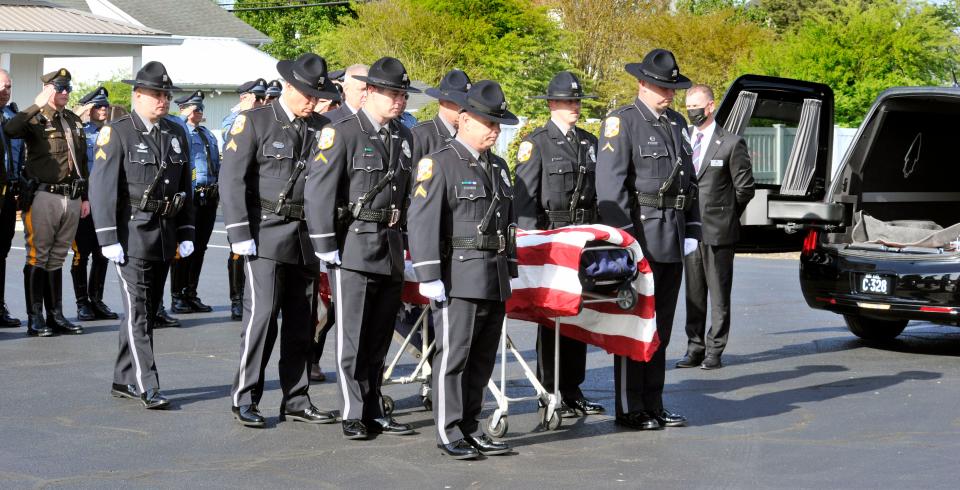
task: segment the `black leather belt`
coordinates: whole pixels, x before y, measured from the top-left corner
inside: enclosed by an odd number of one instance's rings
[[[41,184],[39,189],[49,193],[57,194],[67,196],[65,197],[70,197],[72,188],[71,184]]]
[[[260,204],[262,209],[270,213],[274,213],[289,219],[300,220],[305,220],[305,212],[302,204],[290,203],[285,202],[278,207],[276,202],[260,199]]]
[[[596,219],[597,214],[595,209],[577,209],[572,212],[570,211],[548,211],[546,212],[548,220],[552,223],[562,222],[566,223],[567,222],[574,224],[586,224],[593,223]]]
[[[463,249],[486,250],[502,252],[506,249],[507,241],[505,235],[491,235],[482,234],[470,237],[458,236],[451,237],[451,248],[456,249]]]
[[[691,207],[693,200],[691,196],[683,195],[672,195],[648,194],[637,192],[636,194],[637,204],[647,206],[655,207],[659,209],[671,209],[686,210]]]
[[[384,223],[391,227],[399,221],[400,215],[400,209],[373,209],[361,208],[354,219],[367,222]]]
[[[175,215],[179,210],[180,206],[171,200],[148,200],[141,209],[141,211],[148,212],[154,212],[165,217]]]

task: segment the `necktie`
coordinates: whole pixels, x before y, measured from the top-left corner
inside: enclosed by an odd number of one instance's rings
[[[672,125],[665,114],[663,114],[658,118],[662,128],[663,132],[667,138],[667,142],[669,143],[669,147],[673,148],[674,144],[672,129]],[[672,154],[672,153],[668,147],[668,152]]]
[[[3,161],[5,170],[12,181],[13,169],[13,163],[11,142],[10,141],[2,130],[2,129],[6,122],[6,117],[3,112],[3,108],[0,106],[0,137],[2,140],[4,150]]]
[[[73,134],[70,128],[70,125],[61,112],[54,115],[59,122],[68,148],[68,173],[72,173],[76,168],[76,162],[74,145]]]
[[[698,132],[695,138],[693,149],[693,155],[692,157],[696,172],[699,173],[701,165],[702,142],[703,134],[702,132]]]
[[[388,145],[389,139],[389,133],[386,127],[382,127],[378,132],[379,135],[381,140],[384,144],[384,145]]]
[[[571,129],[572,130],[568,130],[565,134],[567,140],[571,145],[575,145],[576,144],[576,140],[575,135],[573,130]]]

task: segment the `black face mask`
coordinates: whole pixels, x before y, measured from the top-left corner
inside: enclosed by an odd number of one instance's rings
[[[694,109],[687,110],[688,119],[693,126],[699,127],[705,123],[708,118],[705,113],[705,108],[698,108]]]

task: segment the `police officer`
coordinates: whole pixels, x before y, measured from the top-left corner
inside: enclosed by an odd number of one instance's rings
[[[603,122],[598,147],[596,181],[600,215],[604,223],[627,231],[637,238],[652,270],[655,288],[656,327],[661,344],[648,362],[641,362],[615,355],[616,423],[637,430],[653,430],[686,425],[686,418],[664,409],[662,397],[664,382],[665,352],[670,339],[674,314],[683,272],[683,256],[696,249],[701,233],[699,208],[694,201],[697,193],[691,155],[692,151],[682,116],[670,108],[676,89],[691,87],[690,79],[681,75],[673,54],[665,49],[654,49],[639,63],[628,63],[625,70],[638,79],[638,97],[633,103],[612,111]]]
[[[17,318],[11,316],[5,304],[6,260],[14,236],[18,210],[17,200],[20,190],[20,171],[23,160],[23,140],[8,137],[2,129],[11,118],[19,111],[15,103],[10,102],[12,81],[7,71],[0,68],[0,142],[4,147],[1,160],[3,164],[3,174],[0,178],[5,184],[4,192],[0,196],[0,328],[18,328],[22,322]]]
[[[220,154],[216,138],[209,129],[201,125],[204,112],[204,93],[200,90],[175,100],[181,111],[180,117],[174,119],[185,129],[189,142],[189,150],[192,167],[193,201],[195,216],[195,229],[194,252],[188,257],[182,257],[175,259],[171,267],[171,309],[175,313],[211,312],[212,308],[201,301],[197,291],[205,253],[216,220],[219,195],[217,176],[220,168]]]
[[[80,219],[73,245],[73,258],[71,270],[79,320],[84,321],[103,319],[115,319],[120,318],[102,300],[108,261],[102,254],[97,240],[92,215]],[[80,98],[81,113],[87,112],[89,120],[82,126],[86,139],[88,172],[92,174],[92,169],[95,159],[96,140],[101,129],[108,119],[110,107],[107,90],[102,86]],[[87,262],[91,262],[89,284],[87,277]]]
[[[368,75],[370,67],[363,64],[355,64],[344,69],[341,75],[342,79],[338,83],[342,97],[338,108],[326,114],[327,118],[334,122],[357,113],[363,105],[367,94],[367,84],[362,79]]]
[[[119,329],[120,342],[111,391],[112,396],[140,400],[147,409],[167,408],[169,401],[159,392],[159,381],[153,350],[153,331],[155,327],[157,306],[162,298],[167,271],[175,253],[185,258],[193,252],[194,224],[189,146],[189,141],[180,126],[164,118],[168,111],[171,92],[176,89],[163,64],[153,61],[144,65],[132,80],[122,80],[134,87],[131,113],[107,124],[98,135],[91,185],[96,233],[103,255],[116,264],[120,282],[124,316]]]
[[[28,310],[28,336],[51,336],[56,331],[71,334],[80,334],[84,329],[66,320],[62,311],[62,264],[76,234],[79,219],[88,215],[90,211],[86,190],[87,169],[86,156],[86,143],[80,118],[64,107],[72,90],[70,73],[64,68],[42,75],[43,88],[30,107],[14,116],[3,128],[9,138],[23,138],[27,157],[23,171],[29,189],[23,203],[23,218],[27,250],[27,260],[24,268],[25,288]],[[42,315],[45,304],[47,313],[46,325]]]
[[[359,111],[324,128],[312,157],[307,194],[307,218],[316,254],[329,269],[336,318],[338,379],[342,395],[342,432],[347,439],[366,439],[370,433],[401,435],[413,433],[411,426],[397,422],[384,412],[380,390],[383,378],[383,368],[400,302],[404,265],[404,249],[400,218],[406,199],[411,167],[411,133],[399,120],[404,94],[419,91],[411,86],[405,67],[396,58],[384,57],[374,62],[366,76],[356,76],[367,87],[365,103]]]
[[[279,61],[276,68],[286,82],[280,99],[238,115],[227,137],[221,177],[224,220],[233,253],[244,256],[247,282],[244,293],[240,364],[232,389],[232,410],[236,419],[245,426],[264,427],[265,421],[258,408],[264,385],[263,375],[277,335],[277,318],[282,313],[283,321],[280,331],[280,382],[283,395],[279,420],[290,419],[310,423],[331,423],[336,421],[334,414],[317,409],[310,401],[307,366],[310,355],[310,340],[314,327],[311,316],[315,280],[319,272],[304,217],[304,189],[308,154],[327,119],[312,111],[319,98],[337,98],[336,91],[328,79],[325,59],[307,52],[296,59]]]
[[[265,92],[265,98],[264,103],[268,103],[275,99],[279,97],[282,92],[282,83],[278,80],[273,80],[268,83]]]
[[[494,441],[483,432],[479,419],[482,407],[484,389],[492,374],[505,313],[505,302],[511,294],[510,279],[517,276],[513,192],[506,163],[490,152],[500,132],[500,123],[517,124],[518,118],[509,111],[501,87],[495,82],[486,80],[475,83],[466,94],[454,99],[464,111],[459,116],[456,140],[418,162],[408,218],[411,255],[420,293],[431,299],[437,340],[433,361],[434,416],[438,433],[438,447],[453,458],[466,459],[505,453],[510,449],[507,444]]]
[[[520,229],[556,229],[564,226],[595,223],[597,219],[595,182],[597,137],[576,126],[580,116],[582,100],[597,96],[584,94],[582,83],[574,74],[565,71],[557,74],[549,84],[546,94],[530,98],[547,100],[551,116],[546,124],[533,130],[520,144],[517,159],[516,205],[519,225]],[[560,413],[564,417],[603,413],[603,406],[586,398],[579,387],[585,378],[586,344],[576,339],[560,337],[559,353],[560,365],[554,366],[554,325],[540,325],[538,331],[538,379],[549,392],[554,391],[554,369],[558,367],[559,389],[562,401]]]
[[[453,69],[446,73],[437,87],[428,88],[425,92],[428,96],[438,99],[439,107],[437,116],[430,120],[421,122],[414,126],[412,130],[413,138],[413,161],[417,162],[423,157],[438,150],[453,141],[457,131],[460,108],[453,98],[455,94],[464,94],[471,86],[470,79],[466,73],[458,69]]]
[[[240,112],[262,106],[266,96],[267,84],[264,79],[256,79],[244,83],[237,89],[240,99],[239,103],[231,109],[231,113],[226,116],[222,122],[222,135],[224,135],[224,145],[234,120],[236,119]],[[229,288],[229,294],[231,302],[231,319],[235,321],[241,321],[243,309],[242,301],[245,278],[243,257],[237,254],[231,253],[228,257],[227,265]]]

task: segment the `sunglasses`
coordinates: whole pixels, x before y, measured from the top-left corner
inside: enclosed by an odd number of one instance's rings
[[[55,88],[56,93],[64,93],[62,92],[70,93],[74,90],[71,84],[65,84],[55,83],[57,84],[53,84],[54,90]]]

